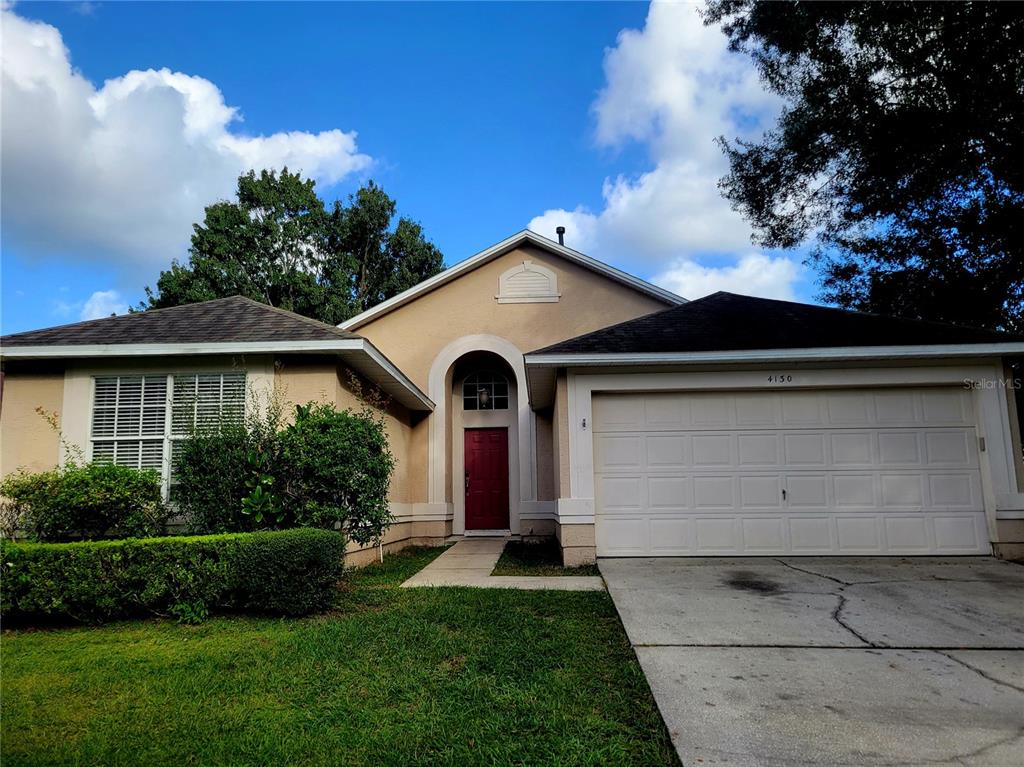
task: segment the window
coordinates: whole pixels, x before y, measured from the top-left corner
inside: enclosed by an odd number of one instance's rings
[[[197,429],[215,427],[224,422],[241,422],[244,416],[246,373],[219,373],[95,376],[91,434],[91,456],[94,461],[105,461],[140,469],[160,470],[166,487],[169,483],[168,463],[175,451],[174,443]]]
[[[509,405],[508,381],[501,373],[489,372],[480,372],[468,376],[465,380],[463,388],[463,410],[507,410]]]

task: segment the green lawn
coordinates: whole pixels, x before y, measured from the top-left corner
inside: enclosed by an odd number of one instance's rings
[[[599,572],[596,565],[586,565],[570,568],[562,566],[561,548],[556,540],[533,543],[510,540],[491,574],[497,576],[598,576]]]
[[[441,551],[418,549],[353,574],[334,614],[299,620],[218,617],[194,628],[167,621],[134,621],[93,628],[4,632],[0,641],[2,708],[0,754],[4,767],[29,764],[176,765],[679,765],[666,731],[608,596],[602,592],[532,592],[461,589],[397,589],[397,585]]]

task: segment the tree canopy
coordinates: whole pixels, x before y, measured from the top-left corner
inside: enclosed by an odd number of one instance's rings
[[[753,223],[756,241],[765,246],[786,248],[812,242],[811,262],[822,270],[822,298],[839,305],[871,311],[1024,332],[1024,13],[1013,3],[805,2],[758,2],[754,0],[708,0],[704,21],[722,26],[733,50],[750,54],[767,88],[780,95],[784,103],[776,125],[755,142],[721,140],[731,168],[720,184],[725,196]]]
[[[221,201],[206,207],[203,223],[194,224],[187,265],[176,261],[158,277],[156,289],[146,288],[147,300],[140,309],[162,308],[239,294],[335,325],[439,272],[443,266],[443,254],[425,237],[420,224],[402,216],[392,229],[396,202],[371,181],[350,197],[347,204],[337,200],[329,210],[315,190],[315,183],[285,169],[278,173],[265,170],[258,175],[252,171],[238,178],[237,201]]]

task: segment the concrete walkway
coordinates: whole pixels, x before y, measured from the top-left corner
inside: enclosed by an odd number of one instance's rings
[[[490,576],[508,540],[503,538],[468,538],[458,542],[422,570],[403,583],[402,587],[462,586],[488,588],[502,588],[528,590],[568,590],[575,591],[604,590],[603,578],[596,576],[548,576],[544,577],[522,576]]]

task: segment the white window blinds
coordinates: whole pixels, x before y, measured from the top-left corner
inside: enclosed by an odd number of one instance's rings
[[[167,408],[167,375],[154,376],[113,376],[96,378],[92,426],[92,460],[107,461],[135,468],[163,469]]]
[[[95,376],[91,434],[91,456],[93,461],[106,461],[135,468],[160,470],[166,486],[175,441],[197,430],[214,429],[225,423],[242,423],[245,407],[246,374],[242,372],[144,375]]]

